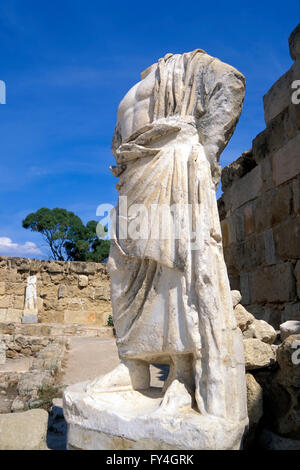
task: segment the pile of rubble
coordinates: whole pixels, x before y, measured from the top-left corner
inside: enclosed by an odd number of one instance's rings
[[[51,338],[47,337],[36,337],[16,335],[17,336],[2,335],[0,343],[0,351],[2,351],[2,363],[4,363],[7,357],[16,359],[22,355],[27,357],[31,357],[32,361],[28,371],[19,373],[0,372],[0,384],[1,394],[14,387],[16,388],[16,397],[11,406],[11,412],[28,410],[33,408],[46,407],[52,401],[53,397],[59,395],[59,388],[56,383],[56,377],[60,373],[65,354],[69,344],[69,339],[62,337]],[[6,357],[3,358],[5,352]]]
[[[267,449],[295,449],[300,450],[300,411],[299,407],[300,397],[300,321],[288,321],[280,326],[280,332],[276,332],[274,328],[263,320],[258,320],[241,305],[241,294],[237,291],[232,291],[234,310],[238,326],[242,332],[244,345],[247,386],[247,400],[249,419],[249,430],[245,440],[245,447],[257,446]]]

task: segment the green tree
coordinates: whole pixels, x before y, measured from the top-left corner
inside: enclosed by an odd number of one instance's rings
[[[96,231],[97,225],[97,221],[89,221],[85,226],[81,219],[72,212],[58,208],[52,209],[46,208],[42,208],[37,211],[28,215],[22,222],[22,226],[35,232],[40,232],[50,249],[51,253],[51,258],[62,261],[67,260],[100,262],[108,257],[110,242],[107,240],[99,240]]]

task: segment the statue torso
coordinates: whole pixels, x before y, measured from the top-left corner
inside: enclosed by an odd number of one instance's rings
[[[151,117],[154,104],[154,97],[155,75],[156,71],[154,68],[146,77],[131,88],[120,103],[118,110],[118,121],[121,128],[122,142],[135,132],[151,122]]]

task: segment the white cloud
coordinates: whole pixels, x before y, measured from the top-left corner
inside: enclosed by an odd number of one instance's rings
[[[21,245],[17,243],[13,243],[11,239],[7,237],[0,237],[0,255],[5,256],[15,256],[38,255],[42,255],[42,253],[35,243],[27,241],[25,244]]]

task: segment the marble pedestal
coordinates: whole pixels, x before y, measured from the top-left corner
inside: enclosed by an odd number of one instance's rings
[[[25,310],[24,309],[23,314],[21,321],[23,323],[30,323],[28,324],[34,323],[38,323],[38,311]]]
[[[230,422],[210,416],[204,417],[192,409],[171,413],[161,408],[162,392],[160,388],[151,388],[142,392],[135,391],[104,393],[91,396],[85,392],[87,382],[69,386],[64,393],[63,405],[64,415],[68,425],[68,449],[97,450],[123,450],[127,449],[144,450],[237,450],[241,448],[241,441],[249,420],[242,422]]]

